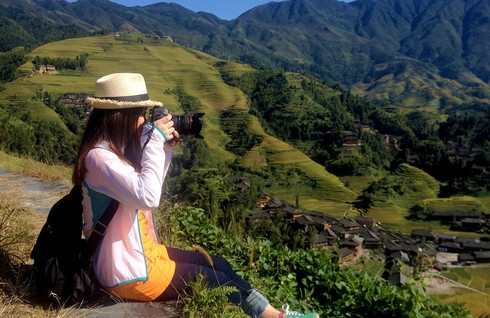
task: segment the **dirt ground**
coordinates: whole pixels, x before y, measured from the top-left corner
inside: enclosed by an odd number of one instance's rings
[[[66,182],[61,181],[47,182],[42,182],[36,178],[23,176],[13,173],[3,169],[0,169],[0,195],[4,195],[7,193],[14,193],[16,198],[20,204],[22,204],[37,213],[43,214],[47,214],[52,205],[70,190],[70,185]]]
[[[457,293],[457,290],[461,288],[459,285],[449,280],[445,279],[440,276],[431,276],[433,275],[426,277],[425,276],[424,281],[426,288],[427,293],[430,295],[442,294],[445,295],[453,295]]]
[[[426,286],[426,290],[429,295],[443,294],[444,295],[453,295],[457,293],[459,289],[464,288],[484,295],[484,292],[477,290],[449,279],[439,274],[439,272],[435,270],[429,270],[425,275],[424,282]],[[456,253],[445,253],[439,252],[436,257],[437,261],[442,264],[452,264],[457,262],[458,257]]]
[[[424,282],[426,286],[426,290],[428,294],[440,294],[451,295],[455,294],[460,287],[458,284],[439,275],[436,270],[427,272],[425,277]],[[437,253],[436,259],[439,263],[444,264],[449,264],[453,262],[457,261],[457,254],[453,253]]]

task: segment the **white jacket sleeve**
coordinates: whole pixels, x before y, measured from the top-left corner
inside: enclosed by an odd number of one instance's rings
[[[164,152],[164,144],[165,140],[162,133],[159,129],[155,128],[143,151],[142,158],[142,168],[141,173],[137,173],[132,166],[123,161],[115,154],[111,151],[106,143],[102,143],[88,153],[85,162],[87,170],[85,180],[91,189],[109,196],[128,206],[143,210],[152,210],[158,207],[160,200],[164,179],[168,171],[172,153],[170,151]],[[145,125],[141,139],[143,145],[147,140],[151,126]]]

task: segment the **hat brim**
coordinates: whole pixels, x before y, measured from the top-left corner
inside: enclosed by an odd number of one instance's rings
[[[115,109],[134,108],[143,107],[160,106],[164,105],[160,102],[149,100],[135,102],[131,101],[126,101],[116,100],[105,98],[101,98],[89,97],[85,99],[91,106],[92,108],[103,109]]]

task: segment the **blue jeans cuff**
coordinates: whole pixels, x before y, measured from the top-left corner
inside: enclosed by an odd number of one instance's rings
[[[269,303],[269,301],[261,294],[256,290],[252,289],[249,296],[246,299],[246,304],[244,310],[250,317],[257,318],[265,311],[265,309]]]

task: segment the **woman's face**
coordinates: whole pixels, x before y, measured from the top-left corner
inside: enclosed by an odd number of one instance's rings
[[[138,130],[140,133],[141,134],[143,127],[146,122],[146,109],[145,107],[145,111],[142,112],[139,117],[138,120],[137,124]]]
[[[138,121],[137,126],[138,124],[138,130],[140,133],[140,135],[143,129],[143,127],[146,122],[145,116],[144,115],[140,115]]]

